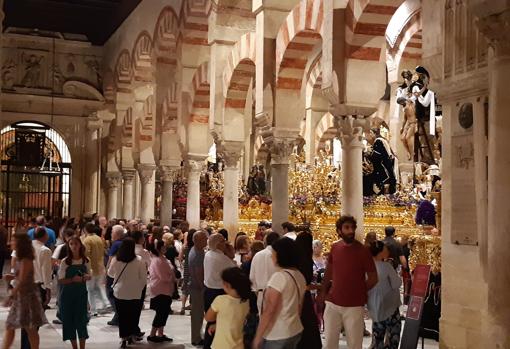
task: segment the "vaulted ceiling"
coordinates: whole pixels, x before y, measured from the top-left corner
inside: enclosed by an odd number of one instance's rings
[[[105,42],[142,0],[4,0],[4,7],[5,16],[4,23],[4,28],[11,27],[32,28],[36,29],[86,35],[93,44],[101,45]]]

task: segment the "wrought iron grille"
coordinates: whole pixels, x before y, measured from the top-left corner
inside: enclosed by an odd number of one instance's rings
[[[1,169],[0,180],[0,196],[2,223],[9,227],[13,227],[19,218],[26,220],[39,215],[43,215],[51,217],[69,216],[70,208],[71,161],[69,151],[62,137],[54,130],[42,124],[30,122],[21,122],[5,128],[1,131],[0,144]],[[54,156],[54,161],[58,163],[60,170],[50,173],[41,170],[45,155],[51,152]]]

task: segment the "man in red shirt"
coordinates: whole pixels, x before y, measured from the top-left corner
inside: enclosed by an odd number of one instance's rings
[[[320,295],[318,299],[319,305],[323,305],[325,300],[324,323],[325,349],[338,349],[340,332],[344,327],[349,349],[362,349],[364,326],[363,320],[364,306],[367,302],[367,292],[376,285],[378,280],[375,264],[369,250],[355,239],[356,221],[354,217],[347,215],[339,217],[336,223],[337,234],[343,239],[333,244],[329,255]]]

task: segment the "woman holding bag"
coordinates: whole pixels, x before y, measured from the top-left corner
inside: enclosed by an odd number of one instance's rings
[[[119,317],[119,335],[121,339],[121,343],[120,348],[126,348],[127,344],[131,344],[138,339],[138,323],[137,323],[140,299],[142,292],[147,283],[147,270],[146,265],[139,256],[135,255],[135,241],[130,238],[125,238],[122,243],[108,270],[108,276],[114,279],[112,287],[114,293],[116,309]]]
[[[401,320],[399,308],[401,304],[400,297],[400,292],[401,280],[391,263],[385,261],[390,255],[389,250],[382,241],[376,241],[371,243],[370,250],[375,262],[379,282],[368,292],[368,309],[373,322],[374,349],[381,349],[385,348],[394,349],[398,349],[400,340],[401,324]],[[385,335],[387,331],[389,334],[389,345],[385,347]]]

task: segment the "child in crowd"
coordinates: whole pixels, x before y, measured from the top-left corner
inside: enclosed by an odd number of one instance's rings
[[[61,286],[61,291],[59,301],[59,312],[61,317],[63,328],[63,341],[70,340],[73,349],[78,349],[76,337],[79,339],[80,349],[84,349],[86,340],[88,337],[87,327],[88,319],[88,302],[86,281],[90,279],[90,265],[89,261],[85,255],[85,248],[81,240],[74,235],[67,240],[67,256],[61,262],[58,274],[59,283]]]
[[[251,283],[249,279],[239,268],[234,267],[226,269],[222,272],[223,288],[226,294],[216,297],[205,316],[205,320],[209,322],[216,322],[216,324],[210,327],[209,331],[215,333],[211,348],[214,349],[222,349],[226,348],[237,349],[244,349],[243,336],[243,327],[250,307],[248,301],[251,291]]]
[[[164,334],[164,328],[170,313],[172,300],[172,295],[174,291],[175,283],[175,273],[172,265],[165,255],[166,249],[165,242],[162,240],[155,239],[149,246],[151,254],[151,260],[149,268],[150,284],[151,297],[150,302],[150,309],[157,311],[153,320],[151,334],[146,338],[150,342],[170,342],[173,340]]]

